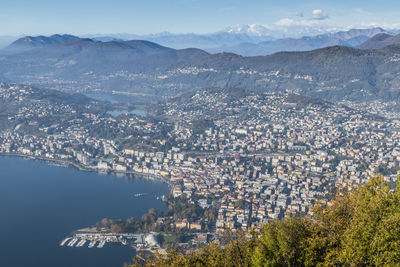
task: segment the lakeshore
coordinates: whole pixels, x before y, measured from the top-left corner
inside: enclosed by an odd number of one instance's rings
[[[0,265],[9,267],[30,266],[105,266],[122,266],[124,261],[129,261],[136,252],[129,246],[122,246],[107,241],[102,249],[89,249],[88,244],[78,248],[66,246],[60,247],[60,242],[76,230],[96,222],[105,217],[125,219],[132,216],[139,218],[150,208],[161,210],[165,209],[165,204],[155,196],[167,194],[169,190],[167,185],[156,180],[146,179],[125,179],[112,175],[100,175],[94,172],[82,172],[75,168],[62,168],[41,161],[25,160],[20,157],[0,157],[0,166],[2,170],[2,178],[0,182],[0,211],[4,216],[0,224],[0,232],[4,238],[0,242],[0,248],[4,253],[0,260]],[[135,194],[146,194],[139,198],[134,197]],[[26,256],[22,259],[16,255],[22,254]]]
[[[170,180],[160,175],[148,174],[132,171],[124,171],[124,172],[112,170],[100,170],[96,168],[91,168],[87,166],[80,164],[79,162],[67,160],[43,157],[39,156],[35,156],[17,153],[8,153],[0,152],[0,157],[16,157],[21,158],[27,160],[34,160],[41,161],[52,164],[56,166],[65,167],[71,167],[77,170],[85,172],[94,172],[100,174],[122,176],[128,178],[140,178],[144,179],[157,180],[167,184],[172,190],[172,184]]]

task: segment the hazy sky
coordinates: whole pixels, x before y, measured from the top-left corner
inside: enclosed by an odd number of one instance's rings
[[[400,0],[394,0],[328,0],[302,0],[278,0],[272,1],[264,0],[108,0],[0,0],[0,35],[16,35],[27,34],[31,35],[60,33],[83,34],[112,33],[134,33],[139,34],[156,33],[164,31],[179,33],[195,32],[200,33],[215,32],[237,24],[260,24],[272,27],[314,27],[319,26],[327,28],[332,27],[344,28],[365,27],[372,25],[382,26],[388,28],[400,28]]]

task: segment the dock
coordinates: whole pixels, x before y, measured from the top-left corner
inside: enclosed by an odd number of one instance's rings
[[[85,246],[83,245],[87,242],[85,241],[87,240],[84,239],[80,240],[76,246],[76,247],[80,247]]]
[[[73,238],[68,244],[67,246],[72,247],[75,245],[78,240],[77,238]]]
[[[67,237],[61,241],[59,245],[62,246],[66,245],[69,247],[74,247],[78,248],[83,247],[87,244],[87,248],[102,248],[108,243],[119,244],[125,246],[130,246],[137,249],[145,248],[143,249],[155,248],[159,247],[158,241],[153,233],[112,233],[104,231],[100,231],[94,228],[87,228],[76,231],[73,236]]]
[[[98,244],[97,248],[103,248],[106,242],[106,240],[102,240],[101,242],[100,240],[99,246]]]
[[[61,241],[60,246],[64,246],[67,241],[71,239],[72,238],[67,237],[69,238],[65,238],[65,239]]]
[[[93,240],[92,242],[91,240],[88,246],[88,248],[92,248],[96,245],[97,241]]]

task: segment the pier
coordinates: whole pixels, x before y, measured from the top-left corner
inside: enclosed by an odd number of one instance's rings
[[[88,248],[92,248],[96,245],[97,241],[90,241],[89,246],[88,244]]]
[[[68,247],[83,247],[88,243],[88,248],[102,248],[108,243],[120,244],[124,246],[130,245],[133,248],[137,249],[141,249],[158,248],[159,246],[155,234],[148,233],[144,234],[122,233],[118,234],[106,232],[103,230],[99,231],[94,228],[84,228],[86,229],[81,229],[75,232],[72,237],[67,237],[60,242],[60,246],[64,246],[67,244]]]
[[[61,240],[60,246],[64,246],[64,245],[67,241],[71,239],[72,238],[65,238],[62,242]]]

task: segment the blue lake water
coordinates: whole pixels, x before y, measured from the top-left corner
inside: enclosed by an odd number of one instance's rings
[[[132,103],[136,102],[138,97],[122,94],[115,94],[103,92],[93,92],[89,93],[85,93],[85,95],[91,98],[96,99],[102,101],[108,101],[112,103]]]
[[[124,110],[116,110],[110,111],[107,113],[114,117],[116,117],[122,114],[133,114],[138,115],[144,117],[147,115],[146,111],[137,109],[132,110],[128,111]]]
[[[130,179],[119,177],[79,171],[72,168],[53,166],[43,162],[11,157],[0,157],[0,265],[5,267],[24,266],[52,267],[57,266],[76,266],[117,267],[130,260],[134,253],[130,248],[117,245],[107,244],[103,249],[93,248],[89,249],[86,244],[84,248],[59,247],[60,241],[76,229],[93,225],[105,217],[115,219],[132,217],[139,218],[151,208],[159,210],[165,210],[165,204],[155,197],[168,193],[168,186],[161,182],[144,179]],[[146,195],[138,198],[133,197],[137,193],[146,193]]]

